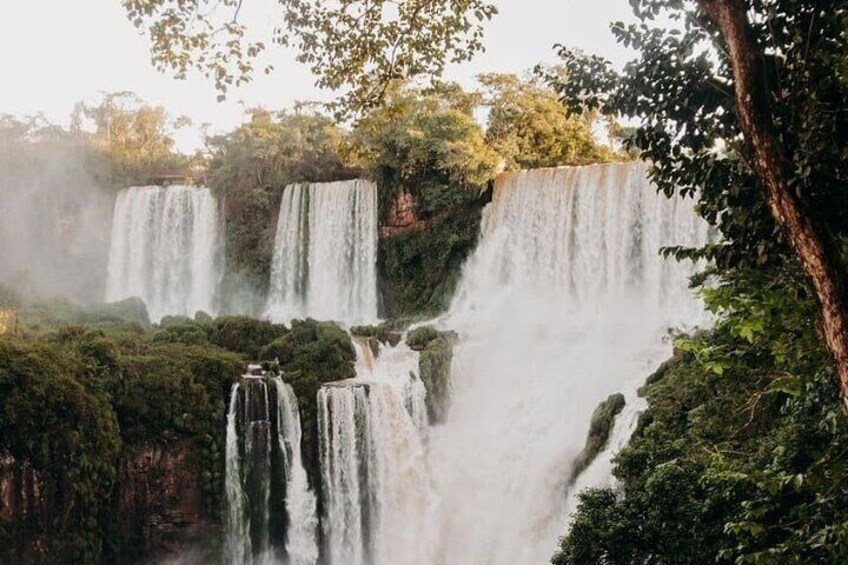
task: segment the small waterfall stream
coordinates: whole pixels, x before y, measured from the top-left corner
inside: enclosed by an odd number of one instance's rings
[[[595,488],[615,487],[617,482],[612,474],[613,458],[629,441],[638,424],[640,414],[647,407],[647,402],[633,391],[626,399],[626,405],[616,417],[606,446],[585,470],[576,477],[576,481],[568,490],[568,495],[563,518],[564,523],[570,520],[579,503],[579,494],[586,489]]]
[[[291,565],[315,565],[319,556],[316,534],[318,525],[316,495],[310,490],[301,452],[301,425],[297,401],[292,387],[277,376],[274,380],[277,397],[278,440],[284,467],[286,488],[286,509],[288,521],[288,529],[285,547]]]
[[[241,456],[239,450],[239,436],[237,426],[237,415],[240,384],[233,384],[227,417],[225,460],[225,553],[230,564],[237,565],[248,563],[248,559],[252,556],[252,547],[249,534],[250,525],[241,466]]]

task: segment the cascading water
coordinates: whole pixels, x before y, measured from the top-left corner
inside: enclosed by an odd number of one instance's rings
[[[267,313],[272,319],[284,321],[297,317],[310,317],[351,322],[374,321],[377,317],[376,255],[377,247],[377,187],[364,179],[326,183],[295,184],[285,187],[280,210],[273,253]]]
[[[278,410],[277,415],[278,440],[285,474],[286,490],[286,510],[289,524],[285,548],[291,565],[313,565],[317,562],[319,555],[316,535],[318,526],[317,503],[315,495],[309,488],[307,476],[301,453],[301,427],[297,400],[291,386],[283,382],[280,377],[274,379],[276,389]]]
[[[148,186],[126,188],[119,193],[115,202],[107,278],[106,301],[113,301],[135,296],[142,298],[147,305],[151,319],[155,321],[167,314],[192,315],[197,311],[214,312],[214,300],[218,282],[219,226],[217,203],[208,188],[184,186]]]
[[[288,565],[315,565],[318,559],[316,497],[309,487],[301,452],[301,432],[298,406],[293,390],[278,377],[273,378],[273,390],[269,388],[268,376],[263,374],[245,376],[233,387],[227,420],[225,491],[226,497],[225,527],[225,560],[232,565],[270,564],[279,562],[278,557],[284,547]],[[278,535],[279,516],[273,515],[272,492],[284,493],[287,529],[282,535]],[[277,407],[271,410],[272,400]],[[272,445],[272,436],[277,437]]]
[[[240,461],[239,440],[237,425],[237,418],[239,391],[239,384],[233,384],[227,417],[225,460],[225,526],[226,530],[225,545],[225,553],[229,563],[233,565],[240,565],[247,562],[252,554],[252,547],[249,534],[250,526],[246,507],[247,503],[245,493]]]
[[[504,175],[497,181],[493,201],[485,211],[480,244],[468,263],[455,301],[443,324],[459,331],[462,339],[454,357],[452,407],[446,423],[430,430],[429,459],[440,498],[439,562],[504,564],[548,562],[565,527],[566,485],[571,464],[582,447],[593,408],[612,392],[624,391],[628,397],[661,360],[670,356],[670,345],[663,339],[668,326],[697,320],[702,308],[687,289],[687,276],[693,272],[693,266],[662,259],[657,252],[665,245],[701,246],[708,240],[708,227],[693,214],[691,201],[664,198],[648,183],[642,164],[616,164],[574,168],[545,169]]]
[[[417,369],[417,355],[404,345],[384,348],[377,359],[371,358],[369,348],[359,345],[356,379],[323,385],[318,394],[318,415],[320,454],[325,509],[323,523],[325,543],[331,565],[431,565],[436,561],[433,524],[436,501],[429,479],[421,420],[426,418],[423,386],[415,386],[416,377],[410,374],[412,368]]]

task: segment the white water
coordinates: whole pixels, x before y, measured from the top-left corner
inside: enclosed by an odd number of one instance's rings
[[[639,163],[551,169],[503,175],[497,183],[493,202],[485,209],[480,244],[467,264],[455,302],[443,324],[459,331],[462,340],[454,356],[452,408],[445,425],[431,429],[429,459],[441,500],[439,511],[438,563],[505,565],[547,563],[566,527],[566,482],[574,459],[584,444],[592,410],[611,393],[636,388],[671,351],[663,337],[669,325],[696,322],[702,309],[685,286],[693,266],[659,258],[659,247],[677,244],[699,246],[707,241],[708,229],[692,212],[692,200],[670,200],[655,193]]]
[[[315,495],[309,488],[301,452],[301,427],[297,399],[291,386],[277,377],[275,381],[278,409],[277,415],[279,447],[283,456],[286,486],[286,499],[285,503],[288,520],[287,540],[285,546],[290,565],[315,565],[319,556],[317,541],[317,503]]]
[[[278,221],[272,263],[267,313],[273,320],[284,321],[298,317],[310,317],[348,322],[367,322],[377,319],[377,288],[376,265],[377,239],[377,189],[373,183],[363,180],[352,180],[327,183],[297,184],[287,186],[284,191]]]
[[[323,386],[318,393],[318,413],[321,465],[326,507],[323,523],[326,546],[331,565],[429,565],[436,562],[434,525],[436,499],[429,477],[423,436],[426,418],[423,385],[409,374],[411,370],[417,370],[417,355],[402,343],[395,347],[383,347],[378,357],[374,360],[369,349],[358,344],[357,378]]]
[[[250,526],[246,508],[246,501],[241,470],[237,424],[238,397],[239,385],[235,383],[232,388],[227,419],[225,457],[225,553],[227,562],[233,565],[240,565],[247,563],[252,553],[251,540],[249,534]]]
[[[191,315],[200,310],[214,314],[214,300],[219,280],[218,257],[219,240],[217,203],[207,188],[184,186],[148,186],[126,188],[119,193],[115,202],[107,275],[106,300],[111,301],[137,296],[145,300],[151,320],[158,321],[164,315]]]

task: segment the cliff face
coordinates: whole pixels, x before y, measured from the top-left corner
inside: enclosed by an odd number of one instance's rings
[[[458,187],[437,184],[423,186],[415,190],[396,188],[385,204],[379,227],[378,260],[379,289],[382,300],[380,314],[384,317],[429,317],[444,311],[450,303],[461,267],[477,240],[482,208],[485,201],[480,194]]]
[[[101,526],[110,531],[111,547],[103,547],[104,560],[125,563],[178,555],[192,547],[216,548],[215,539],[220,539],[220,520],[206,502],[201,474],[198,470],[199,449],[190,438],[175,440],[166,446],[147,444],[125,447],[119,463],[117,481],[107,518]],[[75,560],[52,543],[54,513],[61,510],[73,512],[73,505],[66,504],[70,485],[65,481],[58,481],[10,457],[1,457],[0,462],[0,545],[0,561],[68,563]]]
[[[215,547],[215,543],[207,543],[220,533],[220,521],[209,508],[204,495],[202,477],[198,466],[199,450],[191,439],[181,439],[164,446],[147,444],[126,448],[120,464],[117,492],[118,527],[126,558],[144,555],[178,554],[192,546]]]
[[[48,502],[51,498],[41,473],[36,472],[31,466],[19,462],[8,456],[1,456],[0,461],[0,541],[0,561],[15,560],[26,563],[43,561],[47,553],[46,547],[49,530],[45,525],[51,523],[52,505]]]

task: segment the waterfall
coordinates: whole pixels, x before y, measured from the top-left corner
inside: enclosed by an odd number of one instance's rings
[[[261,556],[266,555],[270,548],[270,493],[271,471],[271,416],[267,382],[262,378],[247,378],[244,388],[244,411],[246,482],[248,499],[251,503],[251,539],[255,554]]]
[[[239,441],[237,426],[237,416],[239,392],[239,384],[233,384],[227,417],[225,460],[225,552],[228,562],[233,565],[240,565],[248,562],[248,558],[252,555],[252,548],[249,534],[250,526],[246,506],[246,500],[240,462]]]
[[[273,378],[273,389],[269,388],[268,376],[262,371],[257,374],[246,375],[233,387],[227,419],[225,488],[226,500],[225,525],[225,560],[232,565],[270,564],[278,562],[277,556],[284,546],[288,565],[314,565],[318,561],[316,496],[310,490],[301,452],[301,428],[297,400],[291,387],[278,377]],[[272,513],[272,495],[275,491],[285,498],[287,532],[279,533],[280,517]],[[277,437],[272,445],[272,436]]]
[[[317,503],[315,495],[309,488],[306,472],[303,463],[301,451],[301,426],[297,401],[292,387],[277,377],[275,381],[278,411],[277,418],[278,433],[277,435],[284,468],[286,487],[286,509],[289,524],[285,546],[290,565],[313,565],[317,562],[319,555],[316,535],[318,523],[316,509]]]
[[[643,164],[613,164],[527,171],[502,175],[496,183],[493,201],[485,209],[479,245],[466,265],[452,309],[441,323],[458,331],[462,339],[453,360],[451,411],[445,424],[430,429],[429,462],[441,503],[437,520],[441,527],[438,543],[441,563],[547,563],[567,525],[566,483],[573,460],[582,448],[593,408],[611,393],[620,391],[632,399],[637,386],[672,350],[665,336],[668,326],[697,322],[703,310],[686,286],[694,265],[665,260],[657,252],[664,245],[700,246],[708,241],[708,227],[693,213],[691,200],[664,198],[647,180]]]
[[[436,503],[430,479],[420,419],[426,417],[423,386],[414,386],[409,370],[413,366],[417,368],[416,355],[404,345],[384,348],[372,365],[366,361],[366,351],[360,345],[356,379],[323,385],[318,394],[318,416],[320,459],[325,506],[323,525],[325,542],[330,564],[335,565],[386,565],[396,563],[407,565],[430,565],[435,562],[433,521]]]
[[[149,186],[126,188],[119,193],[115,202],[107,276],[106,301],[114,301],[133,296],[141,297],[147,305],[151,320],[158,320],[166,314],[191,315],[200,310],[210,313],[214,312],[214,299],[218,281],[218,217],[217,204],[209,189],[186,186]]]
[[[286,321],[295,317],[310,317],[351,322],[371,321],[377,318],[376,260],[377,242],[377,187],[364,179],[326,183],[295,184],[285,187],[280,209],[273,252],[267,314],[275,320]]]

